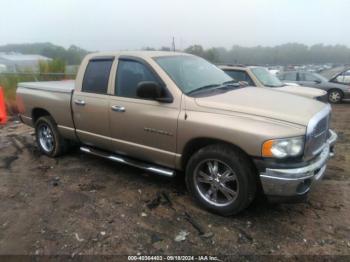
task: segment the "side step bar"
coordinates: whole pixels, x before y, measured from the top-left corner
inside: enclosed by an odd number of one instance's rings
[[[165,176],[169,177],[173,177],[175,174],[174,170],[169,169],[162,167],[145,163],[141,161],[134,160],[123,156],[112,154],[96,149],[85,147],[80,147],[80,151],[93,155],[105,158],[113,161],[131,166],[145,170],[156,174]]]

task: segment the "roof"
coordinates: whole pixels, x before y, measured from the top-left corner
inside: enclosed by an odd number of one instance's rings
[[[47,60],[51,60],[51,59],[44,56],[34,54],[32,55],[23,54],[15,53],[0,53],[0,59],[2,59],[10,61],[30,61]]]
[[[113,52],[98,52],[87,55],[91,58],[91,57],[102,56],[123,56],[121,55],[130,56],[134,56],[142,58],[148,58],[166,56],[177,56],[181,55],[192,56],[191,54],[179,52],[163,51],[119,51]]]

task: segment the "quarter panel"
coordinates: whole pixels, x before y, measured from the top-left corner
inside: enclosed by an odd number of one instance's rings
[[[24,88],[19,86],[17,90],[17,104],[19,109],[19,113],[23,115],[28,118],[32,118],[32,113],[34,108],[40,108],[45,110],[49,112],[54,119],[58,125],[64,126],[70,128],[74,127],[71,114],[71,108],[70,104],[71,98],[71,93],[67,92],[60,92],[50,91],[35,89]]]

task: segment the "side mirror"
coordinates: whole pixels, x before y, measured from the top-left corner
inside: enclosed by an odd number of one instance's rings
[[[141,98],[152,100],[155,100],[160,102],[169,103],[170,103],[174,100],[170,97],[168,97],[164,96],[163,88],[156,82],[150,81],[143,81],[138,84],[137,89],[137,96]]]

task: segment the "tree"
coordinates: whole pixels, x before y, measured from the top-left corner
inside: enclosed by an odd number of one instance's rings
[[[50,61],[39,61],[39,71],[41,74],[56,73],[64,73],[65,71],[66,64],[63,60],[59,59],[54,59]]]

